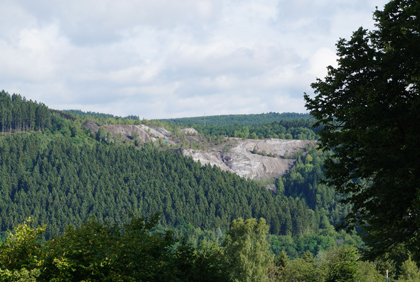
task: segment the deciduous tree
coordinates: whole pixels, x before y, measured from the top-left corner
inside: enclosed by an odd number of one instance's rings
[[[338,67],[328,66],[328,75],[312,84],[316,94],[314,98],[305,94],[306,107],[318,121],[315,126],[324,125],[320,134],[321,150],[332,150],[335,154],[328,159],[325,164],[326,183],[345,195],[344,203],[352,204],[352,209],[341,226],[350,231],[356,226],[361,226],[367,247],[365,255],[373,258],[404,242],[419,259],[420,255],[419,245],[420,237],[420,132],[419,128],[420,106],[419,84],[420,74],[420,0],[393,0],[386,5],[383,10],[375,10],[374,15],[377,29],[371,31],[361,28],[354,32],[350,40],[340,39],[337,44]]]
[[[249,219],[244,222],[242,218],[233,221],[231,230],[227,234],[226,238],[223,244],[222,250],[225,257],[228,268],[231,275],[232,281],[250,282],[254,282],[266,281],[268,276],[269,268],[273,262],[273,255],[271,255],[268,248],[269,246],[266,238],[269,228],[264,219],[260,218],[258,221],[254,218]]]

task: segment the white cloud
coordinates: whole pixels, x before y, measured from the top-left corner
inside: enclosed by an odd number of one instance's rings
[[[209,114],[254,113],[276,111],[304,111],[303,92],[311,92],[310,85],[317,77],[324,78],[327,66],[335,63],[335,44],[339,37],[348,37],[361,25],[368,28],[373,28],[372,13],[375,6],[382,6],[386,1],[302,0],[291,1],[281,0],[243,0],[239,1],[201,0],[112,1],[108,0],[56,1],[4,0],[0,5],[0,84],[6,91],[19,93],[30,99],[41,101],[53,108],[64,109],[74,108],[123,115],[133,114],[148,118],[158,118]]]

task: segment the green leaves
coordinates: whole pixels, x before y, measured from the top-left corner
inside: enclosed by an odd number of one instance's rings
[[[225,281],[226,276],[223,271],[220,262],[213,253],[196,252],[192,247],[183,243],[172,251],[172,247],[177,242],[169,231],[164,234],[151,233],[160,215],[156,214],[147,222],[142,218],[133,218],[122,230],[115,225],[97,223],[93,217],[79,229],[68,227],[63,235],[42,243],[38,238],[45,232],[45,228],[32,229],[26,224],[20,225],[4,244],[0,244],[0,264],[2,268],[0,275],[1,281],[21,281],[13,279],[24,277],[31,279],[36,277],[37,281],[201,281]]]
[[[378,29],[370,32],[362,28],[355,32],[350,40],[340,39],[337,44],[338,68],[328,67],[328,74],[323,80],[319,79],[311,85],[316,95],[312,98],[305,94],[306,106],[310,112],[324,128],[319,132],[322,151],[332,150],[336,154],[325,161],[325,182],[347,197],[342,201],[352,205],[352,210],[341,226],[350,231],[356,226],[361,226],[364,232],[363,236],[367,244],[366,255],[373,258],[402,242],[410,243],[413,253],[420,254],[414,246],[419,243],[420,225],[418,218],[420,205],[418,200],[420,177],[420,150],[418,144],[420,133],[417,122],[420,115],[419,75],[420,67],[418,56],[420,52],[420,26],[419,22],[420,6],[419,1],[395,0],[387,4],[383,11],[376,11],[374,15]]]
[[[266,237],[269,228],[266,224],[265,220],[261,218],[257,221],[255,218],[249,219],[244,222],[242,218],[233,221],[232,226],[222,246],[222,252],[230,273],[232,281],[265,281],[266,279],[269,268],[273,263],[273,255],[271,255],[268,249],[269,246]]]
[[[346,248],[338,249],[337,252],[335,260],[330,265],[328,271],[326,282],[354,282],[358,281],[359,277],[359,273],[356,249],[352,247],[348,247]]]

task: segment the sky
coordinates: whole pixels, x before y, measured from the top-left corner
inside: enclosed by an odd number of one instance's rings
[[[133,115],[149,119],[231,114],[251,114],[273,112],[306,112],[302,93],[314,94],[310,84],[318,78],[325,78],[327,65],[336,66],[335,45],[339,38],[348,38],[360,27],[374,29],[373,12],[377,5],[381,10],[388,1],[378,0],[143,0],[65,0],[0,0],[0,89],[43,103],[54,109],[75,109],[113,114],[119,116]]]

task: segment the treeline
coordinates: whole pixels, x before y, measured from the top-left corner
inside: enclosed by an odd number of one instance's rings
[[[249,126],[256,125],[261,125],[265,123],[270,123],[276,121],[288,120],[305,119],[309,119],[313,118],[308,114],[296,113],[281,113],[272,112],[268,113],[257,114],[239,115],[225,115],[209,116],[193,117],[185,118],[163,119],[157,119],[160,121],[166,123],[184,124],[195,125],[208,125],[223,126],[234,125],[236,124]]]
[[[316,140],[317,136],[317,133],[321,128],[313,128],[314,120],[310,119],[297,119],[295,120],[288,120],[274,121],[270,123],[265,123],[261,125],[246,126],[238,124],[221,126],[213,125],[189,125],[205,136],[223,136],[256,139],[272,138],[285,139]]]
[[[28,100],[20,95],[16,94],[11,95],[3,90],[0,93],[0,128],[2,133],[9,132],[15,132],[41,130],[51,126],[50,111],[47,106],[42,103],[37,103],[36,101]]]
[[[89,119],[99,125],[112,124],[139,125],[141,124],[148,125],[160,126],[172,132],[179,132],[179,128],[184,127],[192,127],[198,131],[200,135],[217,137],[220,136],[256,139],[272,138],[287,139],[313,140],[317,139],[317,134],[321,127],[313,128],[314,122],[308,114],[286,113],[281,114],[277,113],[272,113],[257,115],[235,115],[235,123],[214,122],[214,124],[204,124],[190,122],[186,123],[180,122],[172,122],[172,120],[148,120],[144,119],[140,120],[137,116],[128,116],[124,118],[111,115],[92,112],[83,112],[79,110],[66,110],[62,112],[68,113],[84,121]],[[251,117],[258,117],[259,122],[251,123]],[[230,116],[216,116],[215,121],[222,120],[223,117],[232,117]]]
[[[71,109],[69,110],[62,110],[61,112],[72,114],[73,116],[88,117],[94,117],[103,118],[108,119],[106,118],[123,119],[128,119],[137,120],[140,118],[139,117],[134,115],[130,115],[125,117],[121,117],[110,114],[101,113],[97,112],[76,110]]]

